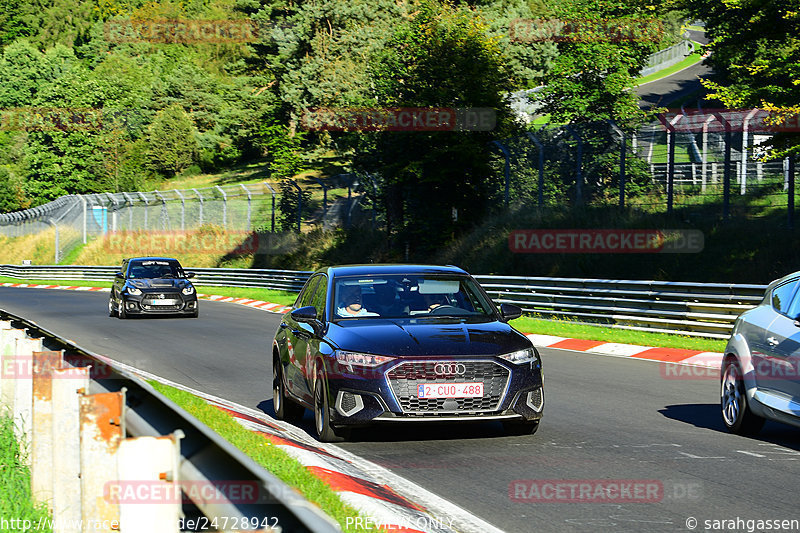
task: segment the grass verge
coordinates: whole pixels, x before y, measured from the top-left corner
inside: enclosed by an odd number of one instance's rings
[[[262,466],[287,484],[299,490],[305,498],[317,505],[329,516],[339,523],[343,530],[356,532],[376,530],[372,529],[354,528],[352,519],[361,515],[356,509],[344,503],[336,493],[324,482],[312,474],[301,464],[281,449],[271,444],[266,438],[243,427],[229,415],[210,405],[203,400],[189,393],[154,381],[149,381],[152,386],[245,453]],[[347,524],[347,518],[351,518],[351,525]]]
[[[602,325],[593,326],[568,320],[546,319],[526,316],[511,322],[515,328],[526,333],[533,333],[574,338],[652,346],[706,351],[723,352],[727,341],[677,335],[610,328]],[[294,303],[298,293],[260,288],[203,286],[196,286],[199,293],[259,300],[290,306]],[[0,282],[84,286],[110,287],[110,282],[94,282],[79,280],[23,280],[0,276]]]
[[[29,468],[25,465],[24,454],[15,436],[13,419],[3,414],[0,418],[0,517],[10,523],[12,519],[16,520],[19,527],[15,528],[11,523],[12,530],[26,531],[34,529],[29,524],[36,526],[37,531],[52,532],[49,512],[44,505],[36,505],[33,501],[31,491],[31,476]]]

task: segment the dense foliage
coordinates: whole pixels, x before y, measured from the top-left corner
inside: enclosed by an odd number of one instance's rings
[[[624,3],[611,0],[562,0],[553,4],[537,0],[410,0],[353,0],[192,0],[183,2],[132,0],[39,0],[29,3],[0,0],[0,111],[0,211],[38,205],[64,194],[143,189],[186,172],[211,172],[241,163],[260,162],[273,181],[289,178],[334,154],[342,171],[360,171],[381,185],[370,193],[394,242],[409,242],[423,250],[455,236],[487,215],[501,186],[490,141],[522,134],[525,126],[514,119],[506,104],[509,93],[548,84],[542,93],[545,110],[561,121],[575,122],[613,118],[623,127],[642,118],[629,87],[648,54],[671,39],[674,31],[643,39],[610,39],[600,34],[563,43],[550,39],[517,39],[511,30],[518,20],[550,19],[631,21],[664,16],[665,10],[642,0]],[[316,108],[353,109],[397,107],[495,110],[493,131],[387,132],[309,130],[302,117]],[[188,39],[174,31],[176,21],[224,21],[254,30],[240,39]],[[157,25],[170,20],[174,28],[156,38],[131,39],[116,31],[139,21]],[[287,227],[295,220],[288,207],[284,222]],[[284,187],[287,206],[293,187]]]
[[[797,116],[800,112],[800,5],[799,0],[684,0],[687,8],[705,21],[710,43],[711,61],[718,74],[718,80],[705,82],[715,97],[731,108],[761,108],[774,111],[776,117]],[[800,139],[796,134],[778,136],[775,140],[779,152],[800,152]]]

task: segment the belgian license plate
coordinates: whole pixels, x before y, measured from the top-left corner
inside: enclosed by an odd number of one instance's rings
[[[152,300],[151,304],[155,306],[167,305],[171,306],[176,304],[175,300],[171,299],[155,299],[153,300]]]
[[[434,398],[460,398],[483,397],[483,383],[479,382],[473,382],[471,383],[436,383],[422,384],[418,385],[418,397],[421,399]]]

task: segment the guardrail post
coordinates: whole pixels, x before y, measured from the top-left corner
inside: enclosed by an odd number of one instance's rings
[[[177,532],[181,510],[181,487],[178,477],[180,465],[180,440],[183,436],[183,432],[179,430],[170,436],[162,437],[142,437],[126,439],[120,443],[118,453],[118,463],[119,483],[116,500],[119,504],[119,516],[123,530],[132,532],[173,533]],[[147,496],[145,502],[138,496],[143,493]],[[115,501],[114,494],[109,494],[111,501]],[[146,491],[134,489],[146,487]],[[132,495],[126,499],[126,494]]]
[[[36,502],[45,503],[49,508],[52,504],[54,491],[53,480],[53,445],[54,441],[53,428],[52,377],[53,370],[62,366],[63,362],[62,351],[43,351],[33,353],[33,415],[31,461],[31,484],[33,497]]]
[[[85,532],[108,531],[98,527],[87,528],[88,524],[95,523],[120,524],[120,513],[118,504],[105,497],[107,487],[117,481],[117,453],[121,442],[125,435],[124,421],[125,389],[120,392],[114,392],[85,395],[80,396],[80,414],[81,438],[80,449],[82,516]]]
[[[16,341],[16,373],[14,377],[14,414],[15,426],[19,429],[18,439],[23,445],[23,449],[27,452],[31,450],[32,440],[32,421],[33,415],[32,411],[33,399],[32,392],[33,356],[34,352],[39,352],[43,350],[41,338],[35,339],[26,336]],[[30,464],[30,454],[26,456],[28,464]]]
[[[0,408],[6,409],[9,413],[13,414],[14,410],[15,392],[15,375],[19,372],[18,368],[17,353],[17,341],[23,339],[26,335],[24,330],[18,329],[5,329],[0,331],[0,336],[2,336],[2,344],[0,351],[0,366],[2,366],[2,382],[0,382]]]
[[[53,441],[59,444],[53,447],[53,508],[54,533],[79,533],[80,529],[74,526],[79,524],[81,517],[80,421],[80,398],[79,393],[88,390],[90,367],[66,367],[52,370],[52,402],[57,408],[53,410]]]

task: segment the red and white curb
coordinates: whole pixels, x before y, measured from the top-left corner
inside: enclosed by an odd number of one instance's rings
[[[73,286],[63,285],[35,284],[15,283],[1,283],[0,286],[11,287],[23,287],[30,288],[49,289],[72,290],[84,291],[101,292],[110,292],[110,288],[96,287]]]
[[[179,384],[128,365],[108,359],[113,364],[145,379],[151,379],[197,396],[231,416],[244,427],[262,436],[272,445],[282,449],[331,487],[343,501],[362,513],[346,526],[382,530],[401,533],[504,533],[500,529],[472,515],[467,511],[384,468],[331,444],[320,443],[298,427],[276,420],[261,412]]]
[[[279,304],[245,298],[241,298],[213,295],[207,295],[198,293],[198,297],[205,300],[241,304],[253,308],[276,313],[284,314],[291,310],[292,306],[286,306]]]
[[[251,299],[217,295],[209,295],[198,293],[198,298],[205,300],[241,304],[253,308],[276,313],[284,314],[291,310],[291,306]],[[18,283],[2,283],[0,286],[47,289],[71,290],[101,292],[110,292],[110,288],[57,285],[34,284]]]
[[[709,368],[720,368],[723,354],[716,352],[707,352],[684,349],[654,347],[608,342],[568,338],[537,334],[528,334],[527,336],[537,348],[559,349],[583,352],[592,354],[654,361],[673,364]]]

